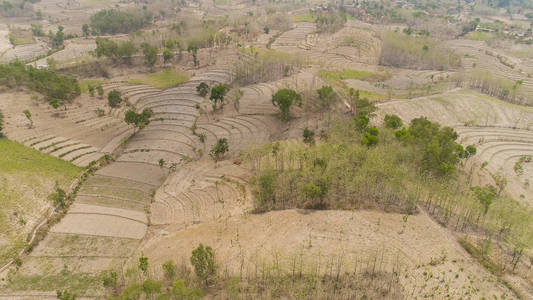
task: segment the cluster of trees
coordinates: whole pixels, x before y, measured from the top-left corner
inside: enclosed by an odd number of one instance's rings
[[[355,267],[336,256],[334,265],[329,261],[300,256],[282,257],[281,262],[244,262],[239,274],[225,272],[216,259],[216,252],[209,246],[200,244],[192,253],[189,259],[192,268],[183,263],[177,264],[170,259],[159,266],[152,266],[148,257],[140,256],[137,266],[130,268],[122,275],[114,271],[108,271],[104,273],[102,282],[107,294],[105,299],[153,299],[164,300],[168,299],[195,300],[218,297],[222,299],[253,299],[263,295],[277,295],[273,298],[292,299],[352,299],[359,297],[366,299],[404,299],[398,280],[400,271],[394,265],[391,272],[381,267],[387,261],[383,257],[374,259],[366,258],[358,259]],[[76,298],[75,293],[68,291],[57,291],[58,298],[62,300],[72,300]],[[149,269],[162,269],[161,275],[155,276]]]
[[[18,60],[7,64],[0,65],[0,84],[9,87],[18,87],[23,86],[40,93],[49,98],[55,99],[70,100],[80,95],[81,91],[77,79],[69,76],[62,75],[50,69],[37,69],[31,66],[27,66]]]
[[[225,97],[228,92],[229,92],[230,88],[225,85],[221,84],[215,86],[211,89],[211,93],[209,98],[213,103],[213,111],[216,111],[217,107],[217,102],[218,104],[220,102],[223,107],[224,103]],[[206,87],[200,85],[200,91],[198,92],[203,93],[205,88]]]
[[[111,59],[116,62],[120,61],[128,63],[131,62],[131,58],[138,50],[134,44],[130,41],[117,42],[106,38],[96,37],[96,48],[94,52],[97,57],[106,57]]]
[[[532,105],[533,101],[527,96],[532,92],[528,88],[523,86],[523,81],[521,80],[514,82],[504,78],[499,78],[486,71],[478,70],[474,70],[465,77],[460,76],[455,78],[458,85],[463,85],[477,90],[483,93],[496,98],[513,103],[525,105]]]
[[[242,86],[262,82],[274,81],[293,74],[302,64],[302,62],[299,58],[292,55],[271,50],[257,50],[251,49],[250,52],[254,59],[250,60],[243,60],[235,64],[235,81]]]
[[[90,17],[90,25],[91,33],[95,34],[108,34],[127,33],[138,30],[150,23],[152,19],[152,14],[147,11],[123,11],[116,9],[110,9],[108,10],[101,10]],[[82,29],[86,35],[89,31],[89,26],[83,26]]]
[[[136,113],[136,112],[132,110],[128,110],[125,114],[125,122],[134,126],[134,130],[143,128],[150,123],[150,119],[153,114],[152,110],[148,108],[146,108],[140,113]]]
[[[382,35],[383,44],[380,59],[380,64],[389,66],[413,68],[418,69],[430,69],[441,70],[457,68],[461,65],[461,57],[449,49],[447,49],[438,43],[433,39],[425,37],[415,37],[396,32],[387,32]]]
[[[315,22],[317,26],[317,31],[322,32],[333,33],[343,28],[345,23],[347,19],[346,14],[342,13],[334,12],[325,12],[319,11],[315,18]]]
[[[422,169],[435,175],[443,176],[452,174],[456,165],[463,159],[470,157],[476,153],[476,148],[472,145],[467,146],[466,149],[461,145],[455,142],[459,135],[450,127],[441,127],[438,123],[432,122],[423,116],[412,120],[408,128],[403,128],[396,131],[395,134],[398,139],[404,143],[414,146],[420,154],[420,165]],[[390,116],[387,122],[392,123]]]
[[[132,56],[137,53],[139,49],[135,45],[132,41],[114,41],[107,38],[102,38],[98,37],[96,40],[96,48],[93,53],[98,57],[106,57],[111,59],[115,62],[131,63]],[[140,48],[144,56],[146,64],[152,68],[157,63],[159,48],[148,43],[142,43]],[[173,54],[166,49],[164,55],[163,55],[165,62],[172,58]]]
[[[449,128],[440,126],[424,118],[414,119],[406,129],[398,129],[402,124],[400,119],[393,115],[388,116],[384,128],[369,127],[367,120],[374,108],[360,98],[359,112],[352,123],[345,120],[335,120],[323,137],[324,143],[290,144],[274,143],[254,149],[246,154],[247,159],[255,165],[255,175],[252,182],[256,211],[293,208],[332,209],[377,208],[396,211],[409,214],[415,212],[419,195],[414,187],[426,179],[428,174],[444,182],[454,173],[454,168],[461,160],[475,154],[475,148],[470,146],[465,149],[455,142],[456,134]],[[379,144],[377,140],[378,133],[380,137]],[[311,135],[307,132],[308,140]]]

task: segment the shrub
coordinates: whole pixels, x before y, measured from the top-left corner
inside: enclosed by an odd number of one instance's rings
[[[219,138],[217,142],[213,147],[210,152],[211,157],[216,161],[220,160],[224,155],[225,153],[229,151],[229,147],[228,142],[226,138]]]
[[[129,110],[125,113],[125,122],[134,126],[134,129],[141,129],[143,128],[150,123],[150,117],[151,117],[153,113],[151,109],[147,108],[146,108],[141,112],[143,113],[136,113],[135,111]]]
[[[384,118],[385,127],[393,129],[397,129],[401,127],[402,127],[403,123],[401,119],[396,115],[391,115],[387,114]]]
[[[206,83],[202,82],[196,87],[196,89],[200,96],[205,97],[209,91],[209,87]]]
[[[305,128],[303,132],[303,141],[308,144],[310,144],[314,143],[314,137],[315,135],[314,131],[311,130],[307,128]]]

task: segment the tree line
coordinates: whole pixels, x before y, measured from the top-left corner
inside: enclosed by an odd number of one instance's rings
[[[70,100],[80,95],[81,91],[77,79],[73,77],[59,74],[55,71],[48,69],[38,69],[31,66],[27,66],[18,60],[7,64],[0,65],[0,84],[9,87],[15,87],[24,86],[32,90],[40,93],[49,98],[57,99]]]

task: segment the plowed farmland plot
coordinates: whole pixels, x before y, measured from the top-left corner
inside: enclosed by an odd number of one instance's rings
[[[184,85],[163,91],[141,86],[134,86],[118,82],[106,85],[106,89],[120,88],[124,95],[143,94],[135,100],[138,107],[149,108],[154,111],[154,120],[127,143],[122,154],[112,163],[100,169],[81,186],[75,202],[57,225],[53,226],[46,238],[24,263],[24,267],[16,274],[8,288],[15,294],[18,290],[54,290],[68,287],[82,294],[100,294],[102,290],[99,274],[103,270],[120,268],[126,258],[131,256],[146,233],[150,219],[148,213],[155,192],[169,174],[169,163],[182,163],[185,157],[195,158],[195,150],[199,143],[190,130],[199,115],[195,105],[207,100],[198,96],[196,90],[197,82],[205,80],[210,83],[227,83],[231,78],[231,73],[222,68],[205,71]],[[232,146],[235,152],[246,145],[246,141],[256,141],[264,131],[261,117],[229,118],[214,122],[214,126],[232,128],[226,136],[236,143]],[[220,187],[219,194],[230,202],[237,196],[236,188],[225,181],[216,183],[221,174],[214,172],[213,179],[205,179],[205,190],[196,197],[204,197],[213,193],[213,184]],[[64,139],[50,135],[35,144],[43,150],[65,143]],[[165,211],[162,216],[156,207],[154,213],[154,224],[174,222],[172,210]],[[206,139],[206,146],[216,142],[215,136]],[[196,205],[202,205],[204,198],[195,198]],[[184,218],[181,223],[188,224],[189,219]],[[35,121],[35,129],[40,125]],[[28,129],[20,128],[21,132]]]
[[[478,161],[479,165],[486,164],[487,170],[491,173],[505,176],[508,181],[507,191],[516,199],[533,206],[532,190],[529,183],[532,177],[530,158],[533,153],[533,108],[514,105],[474,92],[466,90],[459,90],[432,97],[420,98],[403,101],[393,101],[379,105],[381,117],[387,113],[393,113],[398,115],[406,121],[422,116],[454,128],[460,136],[459,141],[465,145],[474,144],[478,150],[474,158]]]
[[[170,259],[179,262],[188,260],[191,252],[200,242],[214,247],[221,268],[231,273],[253,278],[255,272],[266,272],[286,268],[286,272],[329,272],[328,263],[342,261],[344,266],[339,272],[350,272],[355,269],[368,270],[391,270],[396,264],[401,270],[400,283],[405,294],[424,295],[430,298],[492,297],[513,297],[512,293],[487,271],[475,263],[448,232],[423,214],[409,217],[407,224],[403,226],[402,215],[365,211],[323,211],[285,210],[256,215],[244,215],[208,221],[168,235],[155,237],[143,246],[142,252],[152,260],[154,272],[160,272],[160,265]],[[367,265],[367,261],[376,262]]]

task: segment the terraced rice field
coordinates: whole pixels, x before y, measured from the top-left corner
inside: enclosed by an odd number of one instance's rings
[[[433,97],[418,98],[410,100],[389,102],[378,105],[380,110],[378,114],[382,117],[387,113],[395,113],[407,121],[420,116],[425,116],[432,120],[454,128],[458,133],[460,142],[465,145],[474,144],[477,148],[477,153],[474,157],[480,166],[486,163],[486,168],[490,173],[504,175],[508,181],[507,191],[516,199],[529,205],[533,205],[533,190],[530,185],[533,175],[530,162],[519,163],[522,157],[528,157],[533,155],[533,108],[514,105],[467,90],[458,90]],[[517,171],[517,163],[521,165],[522,171]]]
[[[212,220],[217,220],[241,213],[251,204],[249,190],[245,187],[247,175],[246,170],[227,161],[219,164],[215,170],[213,161],[200,161],[185,165],[170,176],[157,192],[151,208],[152,224],[157,225],[169,225],[175,230],[195,224]]]
[[[5,95],[2,109],[7,113],[5,133],[7,137],[43,152],[73,163],[79,166],[86,166],[91,162],[98,159],[107,153],[111,153],[133,132],[132,128],[123,122],[123,110],[117,111],[107,109],[104,101],[94,98],[82,97],[63,107],[55,109],[45,103],[36,102],[27,95],[19,93]],[[29,122],[21,112],[25,109],[30,110],[34,124],[33,128],[29,128]],[[96,110],[108,111],[102,116],[98,116]]]
[[[88,284],[76,287],[91,294],[100,292],[101,284],[93,281],[92,275],[107,269],[118,269],[139,245],[146,233],[149,224],[174,224],[189,225],[198,220],[199,210],[209,209],[210,214],[205,214],[205,219],[217,218],[217,212],[225,211],[235,201],[242,201],[246,195],[240,193],[240,184],[238,176],[239,167],[230,164],[219,169],[213,170],[211,160],[198,162],[202,167],[192,169],[183,163],[190,158],[199,158],[203,155],[196,150],[203,148],[210,148],[219,138],[226,137],[229,141],[231,153],[237,153],[250,143],[268,139],[269,131],[264,129],[273,120],[262,116],[244,116],[225,117],[209,122],[198,123],[197,131],[206,134],[205,144],[201,144],[191,130],[199,115],[196,105],[209,100],[197,96],[196,87],[202,80],[210,84],[229,83],[232,79],[230,65],[222,65],[206,71],[178,87],[161,91],[142,86],[132,86],[119,82],[106,85],[106,89],[118,88],[130,97],[138,109],[151,108],[154,112],[153,121],[127,142],[122,154],[112,163],[99,170],[82,185],[75,202],[60,222],[51,229],[51,233],[32,254],[10,286],[13,292],[23,288],[24,284],[36,278],[43,282],[55,281],[50,286],[32,285],[32,289],[45,290],[62,288],[60,277],[66,274],[73,278],[83,278]],[[44,141],[34,145],[45,151],[65,141],[55,137],[49,137]],[[176,172],[166,182],[154,197],[155,192],[171,172],[168,168],[171,163],[179,164]],[[67,271],[58,266],[58,261],[69,262]],[[162,165],[158,164],[160,159],[166,162]],[[153,209],[152,216],[146,213]],[[76,245],[71,245],[72,241],[76,241]]]
[[[485,71],[496,77],[504,78],[514,83],[522,79],[522,86],[529,92],[525,94],[530,98],[533,97],[533,78],[527,74],[533,74],[533,68],[528,63],[528,61],[505,55],[494,50],[481,41],[460,40],[456,40],[448,43],[451,48],[466,56],[463,59],[463,66],[466,71],[469,71],[473,69]],[[500,55],[503,59],[514,67],[512,67],[504,64],[495,56]],[[492,52],[492,55],[487,54]]]
[[[17,46],[12,48],[7,49],[7,50],[0,54],[0,62],[6,63],[16,59],[24,61],[29,60],[35,57],[42,55],[46,55],[50,48],[48,47],[46,43],[42,41],[38,41],[37,43]]]

